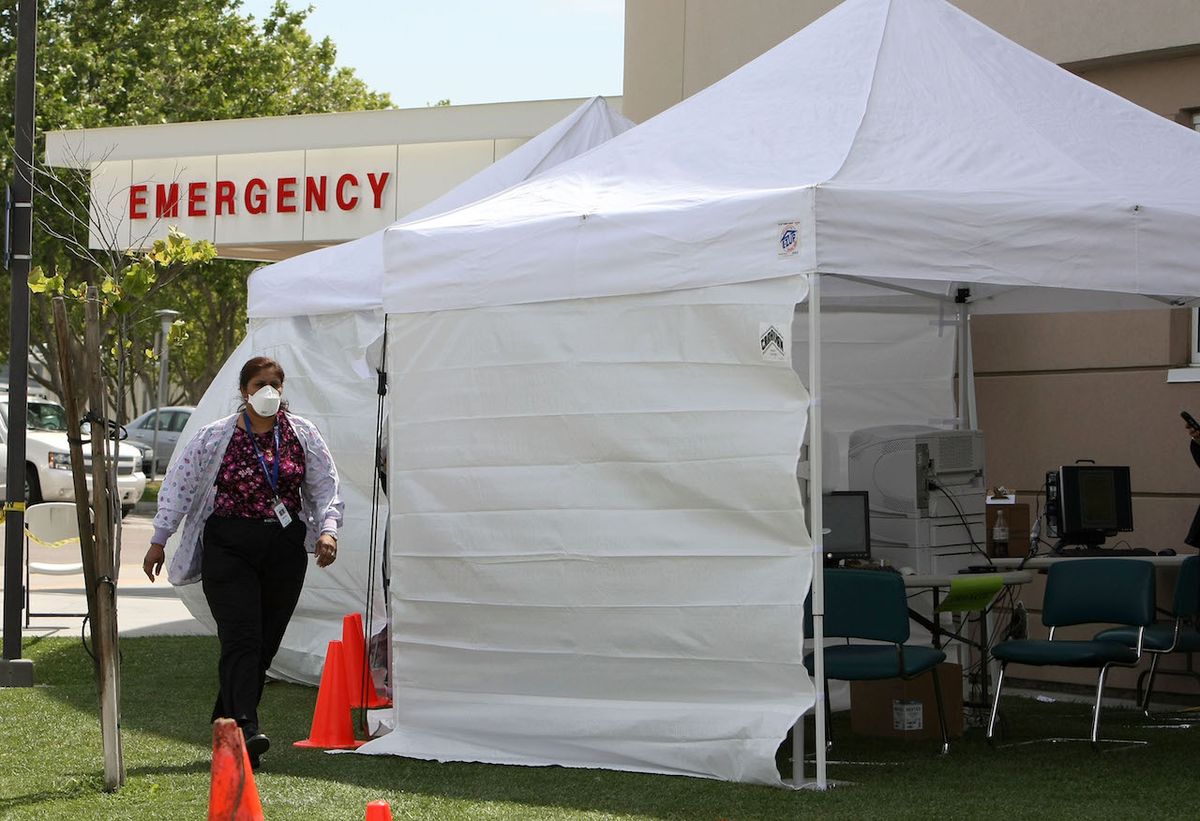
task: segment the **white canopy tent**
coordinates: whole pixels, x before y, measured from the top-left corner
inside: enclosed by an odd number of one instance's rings
[[[383,231],[356,240],[305,254],[257,270],[248,280],[248,335],[226,361],[196,409],[181,437],[186,441],[198,427],[232,412],[238,405],[237,378],[241,365],[253,355],[269,355],[281,362],[287,373],[285,396],[296,411],[317,423],[328,441],[340,473],[347,512],[340,540],[340,561],[326,570],[310,571],[297,609],[271,671],[272,676],[310,684],[318,683],[327,640],[340,637],[341,615],[364,610],[369,576],[368,557],[372,531],[371,504],[375,475],[377,377],[366,361],[366,351],[382,334]],[[576,111],[430,204],[404,218],[415,219],[453,209],[502,190],[595,147],[633,125],[596,96]],[[210,627],[214,625],[199,584],[176,588],[192,614]],[[380,603],[373,611],[382,620],[384,609]],[[382,535],[376,539],[382,552]]]
[[[942,0],[849,0],[784,43],[711,87],[583,157],[481,203],[386,231],[384,304],[391,326],[391,455],[395,730],[362,750],[425,758],[605,767],[778,783],[772,756],[784,730],[818,702],[801,661],[801,609],[811,578],[817,647],[821,644],[822,589],[792,476],[807,413],[812,436],[813,533],[821,533],[821,299],[946,296],[968,286],[972,306],[1022,309],[1070,288],[1066,307],[1148,307],[1150,298],[1197,294],[1195,243],[1200,233],[1200,136],[1087,83],[1001,37]],[[808,297],[811,402],[787,363],[793,306]],[[817,786],[825,785],[823,712],[817,708]]]

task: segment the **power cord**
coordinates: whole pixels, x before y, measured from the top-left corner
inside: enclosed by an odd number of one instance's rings
[[[947,490],[943,485],[932,478],[929,478],[929,483],[942,493],[950,502],[954,508],[969,538],[974,549],[984,557],[989,565],[995,564],[991,558],[975,539],[964,513],[955,499]]]

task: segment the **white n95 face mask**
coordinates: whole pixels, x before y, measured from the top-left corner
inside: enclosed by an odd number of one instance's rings
[[[271,417],[276,415],[280,407],[281,401],[281,393],[270,385],[265,385],[247,399],[251,408],[261,417]]]

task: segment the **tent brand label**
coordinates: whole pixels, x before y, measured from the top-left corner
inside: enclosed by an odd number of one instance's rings
[[[783,361],[787,359],[786,348],[786,342],[782,333],[773,324],[761,323],[759,344],[763,359],[769,361]]]
[[[796,222],[779,223],[778,248],[778,254],[781,256],[788,256],[795,255],[799,249],[799,224]]]

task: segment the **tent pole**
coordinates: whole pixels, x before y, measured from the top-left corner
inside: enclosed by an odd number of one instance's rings
[[[959,421],[958,426],[960,430],[971,430],[971,418],[969,392],[969,366],[968,305],[967,300],[970,294],[969,289],[959,288],[956,294],[955,301],[958,306],[958,359],[957,363],[958,379],[958,412]]]
[[[825,691],[824,661],[823,516],[822,502],[823,472],[821,397],[821,335],[820,326],[821,308],[820,293],[821,273],[809,274],[808,308],[810,409],[809,414],[809,500],[812,561],[811,607],[812,611],[814,668],[813,685],[816,697],[814,708],[816,767],[816,788],[822,790],[828,789],[825,712],[824,704],[829,694]],[[802,772],[803,758],[794,761],[794,771]],[[796,732],[793,738],[802,737],[802,733]],[[794,775],[794,783],[799,784]]]
[[[824,275],[842,280],[866,285],[897,293],[907,294],[940,303],[946,303],[950,301],[950,297],[939,294],[927,292],[915,288],[905,287],[895,283],[868,278],[844,274],[837,274],[829,273]]]
[[[976,390],[974,379],[974,366],[972,336],[972,327],[969,315],[969,302],[966,308],[967,313],[966,332],[966,362],[967,384],[968,388],[967,393],[968,429],[975,429],[979,424]]]

